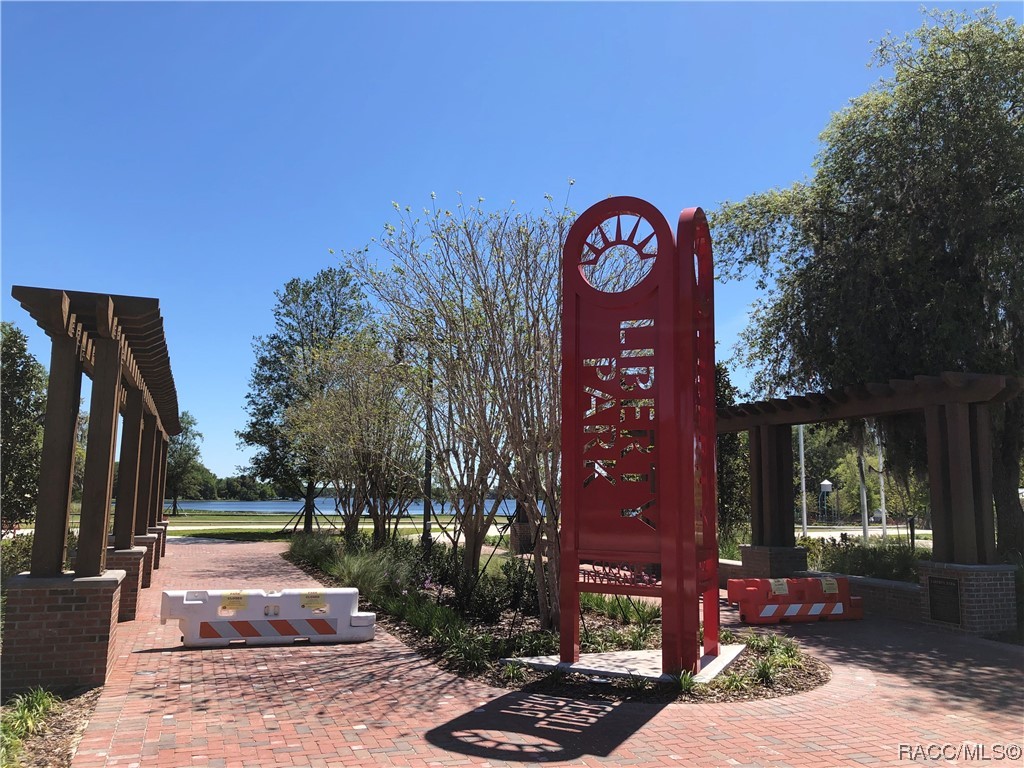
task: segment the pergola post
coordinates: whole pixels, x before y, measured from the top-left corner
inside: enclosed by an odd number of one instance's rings
[[[80,524],[78,552],[74,570],[78,576],[99,576],[105,570],[107,542],[112,491],[113,467],[121,393],[121,338],[113,317],[113,302],[107,297],[105,307],[98,307],[99,337],[94,340],[95,358]]]
[[[125,385],[125,398],[116,500],[114,514],[113,548],[107,552],[107,566],[111,569],[124,570],[126,575],[121,587],[119,613],[119,621],[130,621],[136,617],[147,551],[146,547],[135,545],[134,534],[143,406],[143,393],[141,389]]]
[[[750,490],[752,545],[741,547],[744,574],[753,577],[781,577],[806,568],[806,550],[795,545],[794,521],[794,507],[795,500],[793,484],[792,428],[788,425],[762,424],[749,428]]]
[[[139,480],[136,493],[135,535],[144,536],[148,534],[149,522],[152,516],[153,490],[156,480],[157,417],[153,414],[146,412],[143,416],[143,421],[140,455]]]
[[[69,525],[71,490],[73,481],[75,444],[82,378],[82,371],[75,339],[65,336],[52,338],[51,361],[49,374],[37,511],[30,572],[33,577],[50,577],[62,574]]]
[[[137,509],[137,494],[140,470],[140,460],[143,417],[143,398],[141,390],[128,386],[126,394],[126,401],[118,473],[118,481],[114,521],[114,545],[116,549],[128,549],[134,547],[134,539]]]
[[[162,430],[158,429],[156,434],[154,452],[155,461],[154,472],[154,481],[152,487],[150,514],[148,521],[148,533],[157,536],[157,542],[154,548],[153,568],[158,569],[166,544],[166,528],[160,524],[163,516],[163,510],[164,488],[166,480],[166,466],[168,442],[168,437]]]
[[[930,508],[933,534],[932,550],[933,559],[939,562],[954,562],[954,548],[953,513],[951,507],[951,496],[949,475],[947,421],[945,417],[945,408],[941,405],[929,405],[924,408],[926,435]]]
[[[750,482],[751,545],[763,547],[766,543],[766,532],[763,489],[762,436],[763,426],[754,426],[748,430],[748,462]]]
[[[992,458],[991,418],[988,405],[972,404],[970,408],[970,424],[972,439],[972,450],[975,524],[978,537],[979,558],[981,563],[991,564],[996,563],[994,501],[992,482],[993,467]]]

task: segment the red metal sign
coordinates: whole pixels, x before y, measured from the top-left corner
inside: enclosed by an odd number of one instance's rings
[[[644,200],[622,196],[600,202],[583,213],[570,230],[563,253],[562,453],[563,457],[561,556],[561,660],[576,661],[579,653],[579,592],[660,596],[663,609],[663,671],[699,670],[699,597],[704,596],[705,653],[715,655],[718,649],[718,615],[715,468],[713,293],[710,239],[703,211],[689,208],[680,215],[676,237],[660,212]]]

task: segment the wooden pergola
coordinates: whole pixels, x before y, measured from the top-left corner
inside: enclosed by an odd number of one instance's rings
[[[717,409],[717,433],[748,431],[750,451],[752,542],[756,546],[795,547],[792,429],[794,425],[922,412],[925,419],[934,561],[967,564],[995,564],[990,406],[1019,395],[1024,389],[1024,379],[1011,376],[948,372],[935,376],[917,376],[913,379],[856,385],[837,390],[743,404]]]
[[[40,477],[40,485],[30,575],[37,578],[61,575],[69,526],[76,436],[83,373],[91,378],[92,385],[77,556],[72,568],[78,577],[99,576],[105,571],[113,482],[114,457],[119,417],[124,415],[113,531],[115,549],[132,549],[135,535],[143,535],[162,518],[168,438],[181,432],[177,398],[157,299],[33,287],[15,286],[11,293],[49,337],[52,343]]]

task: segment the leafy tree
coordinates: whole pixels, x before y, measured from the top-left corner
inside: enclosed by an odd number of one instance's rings
[[[0,505],[3,515],[3,532],[10,530],[16,525],[34,519],[37,501],[43,429],[42,425],[46,402],[46,370],[27,350],[27,337],[19,328],[8,322],[1,322],[0,327],[0,428],[0,476]]]
[[[263,501],[280,497],[270,484],[259,483],[252,475],[243,475],[217,479],[217,498],[224,499],[247,501]]]
[[[397,534],[397,524],[414,499],[422,493],[420,482],[423,440],[420,411],[416,398],[408,395],[409,378],[418,374],[407,362],[384,350],[378,333],[370,327],[336,343],[325,356],[326,387],[321,393],[286,410],[286,432],[301,454],[309,458],[332,486],[347,537],[357,533],[360,518],[367,512],[374,524],[373,541],[378,547]]]
[[[197,493],[198,498],[205,500],[214,500],[218,498],[217,491],[218,482],[216,477],[212,471],[201,463],[197,471],[198,476],[197,485],[198,488]]]
[[[255,338],[253,345],[256,356],[246,400],[248,421],[245,429],[237,433],[241,443],[258,449],[249,462],[253,476],[287,489],[289,495],[304,498],[304,531],[312,532],[316,497],[324,479],[313,457],[302,455],[284,429],[286,411],[323,393],[326,386],[324,357],[334,343],[353,333],[363,324],[366,314],[363,293],[347,271],[340,268],[327,268],[319,272],[310,280],[295,278],[287,282],[282,291],[275,291],[274,331],[266,336]]]
[[[721,541],[732,541],[737,539],[743,526],[749,519],[750,512],[749,495],[749,467],[747,455],[746,433],[726,433],[718,435],[716,448],[717,476],[718,534]],[[736,404],[738,391],[732,383],[728,369],[719,361],[716,365],[716,407],[723,407]]]
[[[839,492],[845,482],[839,478],[838,469],[844,458],[851,452],[855,452],[848,425],[844,422],[826,422],[804,425],[804,454],[805,470],[808,498],[808,515],[809,519],[816,515],[821,481],[828,480],[834,484],[834,491],[829,500],[830,507],[834,507],[840,498]],[[793,437],[794,486],[796,503],[798,512],[796,519],[800,519],[801,499],[799,453],[798,441]],[[841,508],[848,511],[858,507],[849,507],[844,503]]]
[[[89,411],[82,408],[83,404],[80,400],[80,409],[76,424],[72,487],[72,500],[81,502],[84,485],[85,463],[89,425]]]
[[[181,432],[170,438],[167,452],[166,491],[172,500],[172,515],[177,515],[179,498],[198,497],[204,479],[203,466],[200,459],[200,444],[204,436],[198,431],[196,419],[187,411],[183,411],[180,416]]]
[[[755,307],[738,356],[755,370],[754,381],[759,393],[824,388],[951,370],[1020,375],[1024,373],[1024,259],[1024,36],[1013,19],[999,20],[993,10],[980,10],[974,18],[952,12],[933,12],[920,28],[903,38],[888,36],[876,48],[875,64],[892,67],[892,74],[829,120],[811,180],[725,204],[712,219],[720,268],[726,277],[755,273],[767,294]],[[999,552],[1024,551],[1024,516],[1016,490],[1024,438],[1024,398],[1017,397],[996,412],[993,454]],[[909,472],[924,465],[919,421],[889,419],[882,423],[893,469]]]

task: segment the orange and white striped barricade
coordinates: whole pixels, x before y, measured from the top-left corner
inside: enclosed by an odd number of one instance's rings
[[[163,625],[170,619],[178,619],[185,647],[221,647],[233,644],[264,645],[287,643],[303,640],[312,643],[344,643],[369,641],[374,638],[376,614],[358,611],[358,590],[354,588],[332,588],[312,590],[289,589],[277,592],[266,592],[262,590],[183,590],[162,592],[160,617]]]
[[[745,579],[743,585],[733,585],[733,580],[729,580],[728,589],[729,601],[739,606],[741,620],[750,624],[775,624],[781,621],[792,622],[809,622],[821,620],[846,620],[863,618],[863,605],[861,599],[850,595],[848,579],[841,577],[770,579]]]

